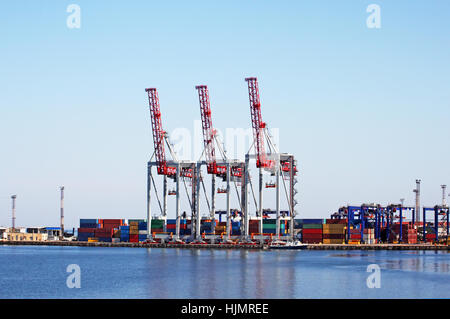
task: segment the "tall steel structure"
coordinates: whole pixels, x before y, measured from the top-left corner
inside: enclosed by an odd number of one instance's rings
[[[244,167],[244,163],[237,160],[231,160],[227,159],[225,151],[221,147],[217,139],[217,135],[212,122],[210,101],[208,89],[206,85],[195,86],[198,92],[202,125],[205,161],[207,168],[207,173],[212,176],[211,183],[211,196],[210,217],[212,221],[211,225],[214,227],[215,223],[216,181],[216,176],[226,182],[226,226],[226,239],[229,240],[231,235],[231,220],[230,197],[231,189],[230,185],[231,179],[238,179],[242,182]],[[199,200],[200,190],[199,192],[200,176],[197,180],[197,198],[196,202],[199,206]],[[217,161],[215,149],[215,144],[217,144],[222,160]],[[197,214],[198,219],[196,223],[198,228],[200,225],[200,214]],[[197,240],[200,240],[199,228],[197,231]],[[241,194],[243,190],[241,183]],[[197,173],[200,175],[200,168]],[[198,205],[196,210],[199,211]],[[200,166],[203,163],[199,162]],[[212,232],[214,235],[214,228]]]
[[[293,230],[296,202],[294,197],[297,192],[295,188],[296,162],[292,154],[279,153],[272,141],[267,131],[267,124],[262,120],[260,96],[257,77],[250,77],[245,79],[248,85],[248,88],[253,135],[253,147],[255,151],[255,155],[246,154],[246,167],[245,188],[249,180],[248,173],[249,162],[251,158],[256,159],[256,166],[259,170],[259,201],[257,210],[259,219],[259,233],[263,234],[263,170],[266,170],[275,176],[276,212],[276,238],[280,239],[280,177],[283,173],[289,180],[289,191],[283,181],[289,208],[290,226],[289,233],[292,240],[293,238]],[[245,236],[248,237],[248,214],[246,214],[245,227]],[[270,157],[265,148],[265,140],[267,140],[270,151]],[[244,211],[248,212],[247,207]],[[247,206],[247,201],[244,205]]]
[[[263,197],[263,171],[268,171],[272,176],[276,176],[276,183],[270,184],[270,188],[274,188],[276,193],[276,238],[280,240],[280,226],[281,218],[290,219],[290,225],[289,234],[293,240],[295,210],[296,202],[294,198],[297,192],[294,186],[297,182],[296,177],[296,162],[293,155],[285,153],[279,153],[268,132],[265,124],[262,120],[258,83],[256,78],[247,78],[253,134],[253,144],[245,158],[245,162],[228,159],[224,150],[219,142],[212,120],[210,98],[208,89],[206,85],[195,86],[198,92],[202,124],[204,151],[204,160],[194,161],[179,161],[169,140],[168,134],[163,129],[159,99],[156,88],[149,88],[145,90],[148,96],[154,147],[154,152],[147,164],[147,227],[148,239],[153,240],[151,229],[151,208],[152,186],[156,195],[161,213],[162,219],[167,220],[167,195],[176,195],[176,227],[175,240],[180,240],[180,182],[184,183],[192,214],[192,240],[201,241],[200,187],[202,183],[209,210],[212,228],[215,224],[216,204],[216,177],[226,183],[226,188],[219,188],[218,193],[226,193],[226,214],[227,218],[226,239],[230,239],[232,231],[230,201],[232,181],[235,187],[243,221],[241,225],[241,240],[250,240],[249,227],[250,214],[248,207],[248,185],[250,184],[260,225],[259,232],[263,241],[263,214],[264,210]],[[256,199],[249,172],[249,163],[251,159],[256,159],[256,166],[259,171],[259,204]],[[207,174],[211,175],[211,195],[212,203],[210,207],[201,173],[202,166],[206,166]],[[280,187],[284,188],[289,209],[288,217],[280,215]],[[152,170],[155,165],[157,169],[157,174],[163,177],[162,189],[163,193],[161,203]],[[176,183],[176,189],[169,192],[167,188],[169,179]],[[189,179],[191,183],[191,195],[187,189],[185,179]],[[170,150],[171,160],[166,158],[166,147]],[[212,229],[212,241],[216,235]],[[241,183],[239,192],[237,183]],[[164,234],[167,229],[164,222]],[[254,154],[249,153],[253,147]],[[265,142],[269,151],[267,153]]]
[[[447,206],[446,201],[446,189],[447,185],[441,185],[442,191],[442,207],[446,207]]]
[[[60,189],[60,231],[61,229],[60,238],[61,240],[64,239],[64,186],[61,186]]]
[[[416,189],[415,189],[412,191],[416,194],[415,199],[415,212],[416,216],[415,217],[415,221],[418,222],[420,221],[420,185],[421,181],[420,179],[416,179]]]
[[[163,131],[159,98],[156,88],[148,88],[144,90],[148,93],[149,106],[151,118],[154,147],[154,153],[155,161],[152,161],[153,155],[148,163],[147,184],[147,235],[148,239],[153,239],[151,231],[151,185],[154,185],[156,195],[161,211],[161,215],[165,221],[167,218],[167,199],[168,191],[167,186],[168,178],[172,179],[176,185],[176,189],[174,193],[176,196],[176,230],[174,240],[180,240],[180,221],[181,223],[180,205],[181,181],[185,184],[186,193],[187,189],[185,179],[190,179],[192,183],[191,192],[191,197],[187,194],[190,204],[193,218],[196,214],[195,207],[196,190],[195,183],[197,166],[195,162],[178,160],[176,155],[169,141],[167,132]],[[155,183],[153,178],[152,171],[153,166],[157,166],[157,174],[163,176],[163,205],[160,203]],[[168,147],[172,158],[170,161],[166,159],[165,144]],[[164,222],[164,232],[166,230]]]
[[[17,196],[16,195],[12,195],[11,197],[12,201],[12,228],[15,229],[15,222],[16,216],[15,218],[16,206],[16,200]]]

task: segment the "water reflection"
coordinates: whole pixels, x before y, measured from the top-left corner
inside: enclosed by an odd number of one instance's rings
[[[404,254],[403,258],[392,259],[384,261],[387,269],[395,270],[410,271],[423,272],[446,273],[450,273],[450,260],[448,260],[447,255],[434,252],[428,253],[426,252],[416,253],[417,254],[410,253]]]
[[[108,290],[108,297],[129,298],[351,298],[450,297],[448,277],[450,270],[450,260],[447,254],[430,252],[392,252],[388,251],[331,253],[326,251],[262,251],[242,250],[168,249],[153,248],[132,250],[124,248],[124,250],[107,251],[96,259],[91,270],[86,262],[81,265],[86,273],[96,272],[95,279],[101,284],[93,285],[88,289],[99,289],[100,297],[109,284],[119,287],[124,291],[117,296],[114,289]],[[366,287],[367,265],[375,263],[381,265],[383,281],[382,289],[371,290]],[[92,261],[92,252],[73,251],[82,263],[85,257]],[[99,274],[98,269],[104,269]]]

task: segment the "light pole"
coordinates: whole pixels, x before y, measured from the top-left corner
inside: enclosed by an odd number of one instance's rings
[[[61,186],[60,189],[61,196],[60,199],[60,240],[63,240],[64,236],[64,186]]]
[[[420,221],[420,185],[421,181],[420,179],[416,179],[416,189],[413,190],[414,193],[415,191],[416,197],[415,210],[415,214],[416,216],[415,221],[418,222]]]
[[[15,227],[15,219],[16,219],[15,215],[15,211],[16,207],[15,208],[16,200],[17,195],[16,197],[16,195],[12,195],[11,197],[12,201],[12,228],[14,231]]]

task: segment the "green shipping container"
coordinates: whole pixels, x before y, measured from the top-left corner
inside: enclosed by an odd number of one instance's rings
[[[129,218],[128,223],[134,222],[134,223],[138,222],[136,223],[142,222],[146,222],[146,220],[142,219],[130,219]],[[153,220],[152,221],[153,223]]]
[[[164,224],[164,220],[152,220],[151,223],[152,228],[161,228]],[[156,227],[156,226],[160,226],[161,227]]]

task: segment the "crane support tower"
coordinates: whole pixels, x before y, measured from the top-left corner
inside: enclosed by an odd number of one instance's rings
[[[199,166],[198,173],[200,176],[201,170],[201,165],[206,165],[207,169],[207,173],[211,175],[211,200],[210,211],[211,227],[214,228],[215,222],[216,184],[216,178],[220,178],[226,182],[226,189],[219,192],[226,194],[226,232],[225,239],[230,241],[231,233],[231,210],[230,206],[231,190],[231,181],[233,180],[239,199],[239,192],[236,182],[238,181],[241,185],[241,200],[244,199],[242,185],[243,173],[245,169],[244,162],[237,160],[231,160],[227,158],[225,150],[221,146],[212,122],[210,99],[208,89],[206,85],[199,85],[195,87],[198,92],[202,125],[204,148],[203,153],[206,161],[198,161]],[[196,240],[201,241],[200,230],[201,217],[198,213],[196,224],[197,228],[196,233],[197,235]],[[197,197],[196,204],[199,205],[200,188],[201,176],[197,180]],[[221,161],[216,159],[215,144],[220,151]],[[211,229],[212,240],[213,242],[216,236],[214,229]],[[200,211],[198,205],[196,210]],[[240,205],[242,206],[242,200]]]
[[[244,185],[246,194],[248,181],[249,163],[251,159],[256,159],[256,166],[259,170],[259,201],[257,209],[257,213],[259,221],[259,230],[261,241],[264,237],[263,232],[263,170],[268,171],[275,177],[275,181],[274,185],[276,201],[276,240],[280,239],[280,226],[281,222],[280,209],[280,183],[280,177],[284,177],[282,180],[289,208],[289,239],[294,240],[294,227],[295,207],[297,203],[294,198],[297,192],[295,188],[297,171],[296,166],[296,161],[293,155],[285,153],[279,153],[268,132],[266,123],[262,119],[260,95],[257,77],[250,77],[245,79],[248,85],[251,118],[253,133],[253,143],[251,148],[246,155],[245,170],[247,174]],[[249,214],[245,214],[245,238],[249,238]],[[268,143],[270,153],[267,153],[265,147],[265,139]],[[248,212],[248,203],[246,200],[244,212]],[[289,180],[289,187],[286,187],[285,180]],[[252,147],[254,150],[254,154],[249,154]]]
[[[154,152],[149,161],[147,167],[147,237],[150,241],[154,239],[151,230],[151,223],[152,219],[151,212],[151,186],[153,185],[156,196],[161,212],[161,216],[164,221],[164,229],[162,234],[154,234],[162,238],[176,241],[180,240],[180,228],[181,216],[180,212],[181,206],[180,200],[181,194],[181,182],[185,184],[186,193],[191,209],[192,216],[196,215],[195,193],[196,174],[197,166],[195,162],[178,160],[176,155],[169,140],[168,133],[163,130],[160,106],[158,94],[156,88],[148,88],[144,90],[148,93],[149,106],[151,119],[154,147]],[[176,186],[174,193],[176,204],[176,228],[175,235],[166,233],[167,208],[168,179],[172,179]],[[152,174],[152,167],[156,166],[158,175],[163,175],[162,189],[163,193],[163,205],[159,200],[156,184]],[[165,150],[165,145],[168,147],[172,160],[167,160]],[[187,178],[191,183],[191,190],[189,195],[186,184]]]

